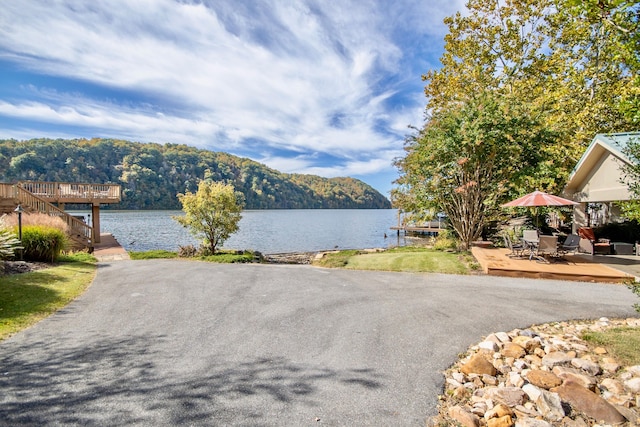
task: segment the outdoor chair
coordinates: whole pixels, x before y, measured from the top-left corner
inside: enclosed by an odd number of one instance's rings
[[[580,236],[573,234],[569,234],[559,249],[559,253],[563,255],[570,253],[574,253],[574,254],[578,251],[580,242]]]
[[[558,257],[558,236],[550,236],[544,235],[539,237],[539,240],[536,252],[536,258],[541,261],[546,261],[545,256]]]
[[[506,235],[503,235],[504,242],[506,247],[511,250],[511,253],[507,254],[508,257],[522,257],[526,249],[525,245],[521,243],[513,243],[508,235],[504,234]]]
[[[523,234],[522,239],[525,249],[529,251],[530,256],[529,257],[530,261],[534,255],[538,245],[539,237],[537,230],[523,230]]]

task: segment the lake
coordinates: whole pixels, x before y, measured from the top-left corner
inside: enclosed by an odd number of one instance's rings
[[[397,225],[397,209],[372,209],[334,210],[315,209],[311,210],[247,210],[243,212],[239,231],[232,235],[224,244],[225,249],[256,250],[266,254],[297,252],[310,252],[333,249],[358,249],[399,246],[405,245],[404,235],[399,236],[389,227]],[[198,243],[187,230],[170,217],[177,215],[182,215],[182,211],[116,211],[102,210],[100,214],[101,231],[111,233],[126,250],[137,251],[160,249],[175,251],[181,246]],[[88,216],[88,212],[69,212],[77,215]]]

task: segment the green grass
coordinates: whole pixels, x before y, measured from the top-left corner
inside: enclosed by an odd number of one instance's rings
[[[617,327],[604,332],[600,332],[588,331],[583,333],[582,338],[586,341],[594,345],[604,347],[611,356],[624,365],[629,366],[640,364],[640,328],[622,327]]]
[[[466,254],[438,251],[428,248],[406,247],[400,247],[377,253],[371,253],[360,251],[344,251],[326,254],[321,260],[315,261],[314,265],[332,268],[341,268],[363,270],[369,270],[403,272],[432,272],[454,274],[468,274],[470,269],[473,269],[472,258]]]
[[[198,256],[186,258],[180,258],[187,260],[197,260],[220,263],[243,263],[252,262],[254,258],[253,252],[248,251],[244,251],[241,253],[234,251],[226,251],[222,250],[213,255],[203,256]],[[130,258],[134,260],[159,259],[165,259],[178,258],[178,253],[164,250],[149,250],[151,251],[135,252],[129,252]]]
[[[8,337],[15,333],[32,325],[63,307],[83,293],[93,280],[96,271],[95,258],[87,254],[78,254],[64,257],[64,261],[51,268],[20,274],[0,276],[0,340]]]
[[[127,252],[132,260],[161,259],[177,258],[178,256],[177,252],[175,252],[164,250],[151,250],[147,251],[133,251]]]

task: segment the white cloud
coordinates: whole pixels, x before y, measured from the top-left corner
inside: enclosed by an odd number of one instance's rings
[[[415,46],[400,44],[399,34],[411,33],[424,44],[430,36],[439,40],[444,34],[443,17],[462,7],[462,0],[377,2],[271,1],[260,2],[231,0],[189,3],[163,0],[88,2],[23,0],[4,4],[0,14],[0,59],[17,63],[34,73],[61,77],[105,89],[104,98],[65,86],[50,94],[47,87],[24,91],[31,99],[7,99],[0,101],[0,114],[48,124],[83,127],[145,141],[179,142],[216,149],[241,148],[246,140],[263,140],[262,153],[256,153],[255,159],[272,149],[306,153],[307,159],[272,160],[271,166],[282,163],[303,171],[372,173],[389,167],[389,161],[369,160],[371,151],[385,152],[399,150],[408,124],[422,124],[422,96],[419,75],[407,76],[402,61]],[[415,80],[418,89],[407,105],[390,105],[392,97],[403,88],[396,84]],[[327,153],[342,160],[341,164],[329,166],[318,164],[308,153]]]

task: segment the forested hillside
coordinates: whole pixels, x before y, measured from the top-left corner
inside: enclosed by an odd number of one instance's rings
[[[235,156],[226,153],[203,150],[185,145],[142,143],[108,139],[72,140],[33,139],[28,141],[0,140],[0,182],[12,182],[22,180],[79,182],[84,183],[116,183],[123,186],[123,203],[112,207],[119,209],[180,209],[176,194],[196,190],[198,181],[205,178],[232,183],[236,189],[245,194],[246,209],[358,208],[390,208],[390,202],[373,188],[359,180],[351,178],[323,178],[319,176],[281,173],[249,159]]]

